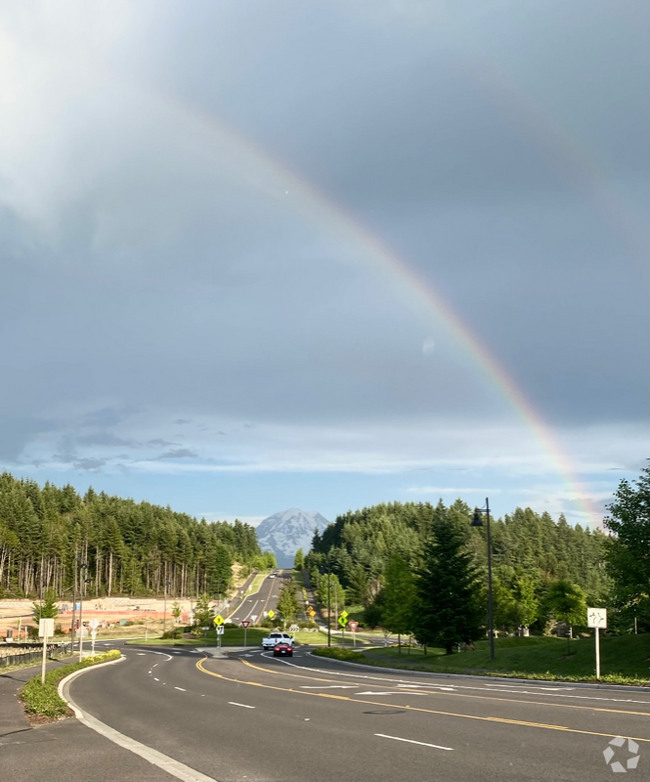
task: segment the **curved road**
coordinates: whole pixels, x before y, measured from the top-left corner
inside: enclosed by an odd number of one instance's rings
[[[119,731],[220,782],[306,782],[405,780],[409,782],[451,781],[476,782],[538,780],[611,780],[612,771],[602,756],[610,741],[618,735],[635,738],[641,758],[630,779],[647,779],[650,766],[650,693],[515,683],[500,683],[467,678],[434,678],[407,672],[394,673],[355,668],[308,655],[307,649],[298,649],[292,660],[278,659],[260,651],[234,651],[229,658],[215,658],[192,650],[171,648],[168,653],[130,646],[123,649],[126,661],[78,677],[70,686],[71,697],[85,711]],[[616,749],[616,759],[632,757],[626,747]]]

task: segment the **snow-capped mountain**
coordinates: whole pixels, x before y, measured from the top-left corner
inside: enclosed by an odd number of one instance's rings
[[[279,567],[292,567],[296,551],[301,548],[305,554],[310,550],[315,527],[321,532],[330,523],[320,513],[312,511],[304,511],[296,508],[292,508],[268,517],[259,524],[256,531],[260,547],[264,550],[270,550],[275,554]]]

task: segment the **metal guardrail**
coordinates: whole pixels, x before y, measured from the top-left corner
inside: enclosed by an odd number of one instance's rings
[[[37,663],[42,660],[42,647],[38,650],[27,651],[17,650],[9,650],[0,648],[0,669],[5,667],[32,662]],[[70,652],[70,643],[58,644],[48,645],[47,650],[47,655],[48,659],[57,659]],[[5,654],[6,650],[10,653]]]

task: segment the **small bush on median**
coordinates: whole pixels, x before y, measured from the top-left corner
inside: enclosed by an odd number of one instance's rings
[[[312,654],[314,655],[351,662],[364,663],[368,661],[363,654],[346,648],[330,647],[322,647],[312,650]]]
[[[27,712],[52,717],[57,717],[65,715],[67,711],[67,704],[58,695],[57,687],[60,680],[72,672],[100,663],[121,657],[119,650],[112,650],[104,654],[93,657],[86,658],[81,662],[74,663],[57,668],[48,672],[45,677],[45,682],[41,683],[41,676],[39,675],[29,680],[22,689],[21,696]]]

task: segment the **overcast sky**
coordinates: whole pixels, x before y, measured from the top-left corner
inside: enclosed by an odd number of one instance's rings
[[[0,2],[0,326],[2,341],[0,396],[0,467],[22,476],[131,496],[210,518],[257,520],[292,505],[328,516],[380,501],[456,499],[479,505],[488,494],[498,516],[523,504],[593,525],[622,477],[635,477],[649,454],[648,156],[648,6],[646,0],[462,0],[197,0]],[[453,317],[472,333],[544,422],[548,436],[539,437],[453,325]]]

